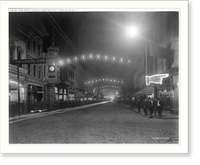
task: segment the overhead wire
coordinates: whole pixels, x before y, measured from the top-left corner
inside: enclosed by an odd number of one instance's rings
[[[80,55],[80,52],[78,50],[67,36],[60,26],[59,26],[55,20],[51,15],[49,12],[47,12],[51,18],[55,23],[64,35],[73,47],[75,50],[76,48],[76,50]]]
[[[79,55],[81,54],[78,52],[77,51],[65,37],[64,35],[63,37],[63,35],[60,31],[49,18],[45,15],[46,17],[52,25],[58,32],[69,45],[75,52],[76,53]]]

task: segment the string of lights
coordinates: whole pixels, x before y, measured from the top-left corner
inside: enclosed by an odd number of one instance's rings
[[[121,64],[126,63],[126,64],[130,64],[133,62],[130,59],[126,60],[125,59],[120,57],[121,58],[118,58],[114,56],[103,55],[103,56],[98,54],[95,56],[92,54],[88,54],[90,55],[85,56],[87,55],[81,55],[80,58],[76,56],[75,56],[71,58],[67,58],[64,60],[62,59],[58,60],[58,64],[62,66],[63,65],[65,64],[63,63],[69,64],[73,64],[71,63],[80,61],[93,60],[102,60],[102,59],[107,62],[110,60],[110,61],[114,63],[117,62]]]
[[[122,88],[118,86],[106,85],[104,86],[102,86],[94,88],[95,89],[108,88],[115,88],[120,89]]]
[[[105,82],[118,83],[122,84],[125,83],[121,80],[113,79],[106,78],[103,78],[99,79],[91,80],[84,83],[87,84],[91,84],[99,82]]]

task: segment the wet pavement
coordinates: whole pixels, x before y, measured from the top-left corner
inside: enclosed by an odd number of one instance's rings
[[[178,136],[178,119],[174,118],[168,118],[157,120],[153,118],[149,118],[135,112],[135,111],[128,108],[122,105],[115,103],[107,103],[92,107],[76,110],[74,111],[62,112],[49,115],[49,114],[38,117],[33,117],[29,119],[20,121],[18,122],[10,123],[9,128],[9,142],[12,144],[90,144],[88,143],[95,144],[124,144],[122,143],[131,144],[178,144],[179,137]]]

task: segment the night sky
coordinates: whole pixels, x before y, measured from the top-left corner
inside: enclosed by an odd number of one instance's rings
[[[23,17],[29,16],[29,18],[40,17],[49,35],[44,38],[44,47],[48,47],[51,46],[52,40],[52,33],[54,30],[55,42],[55,46],[59,47],[60,51],[60,56],[64,58],[76,56],[93,54],[94,55],[101,54],[99,55],[104,55],[120,57],[130,59],[134,62],[135,57],[143,53],[144,48],[140,41],[135,38],[130,38],[127,34],[126,28],[132,25],[136,26],[139,30],[140,34],[144,36],[148,36],[151,32],[157,30],[155,24],[152,20],[156,15],[160,15],[160,13],[148,12],[58,12],[40,13],[34,12],[36,13],[11,13],[12,17],[16,17],[20,18],[23,23],[25,23]],[[130,69],[126,64],[113,63],[110,61],[106,62],[101,60],[102,61],[92,60],[88,60],[81,64],[93,73],[95,77],[104,77],[119,78],[123,79],[124,74]],[[72,48],[66,41],[63,36],[56,29],[52,30],[53,28],[53,23],[57,28],[61,28],[65,34],[71,41],[78,51],[75,52]],[[16,19],[10,19],[11,22]],[[31,19],[27,19],[28,21],[32,21]]]

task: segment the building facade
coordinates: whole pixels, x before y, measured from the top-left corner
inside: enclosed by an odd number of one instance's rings
[[[132,80],[126,81],[129,82],[126,86],[130,86],[133,92],[131,96],[136,97],[153,97],[155,98],[160,97],[163,99],[165,108],[171,110],[177,114],[179,110],[178,106],[179,98],[179,89],[178,91],[179,77],[178,71],[179,65],[178,61],[179,53],[179,49],[178,44],[179,40],[178,31],[179,29],[178,24],[179,20],[178,12],[173,12],[167,13],[163,12],[162,14],[151,16],[148,20],[155,23],[155,28],[149,33],[145,35],[145,39],[143,36],[141,39],[142,40],[141,45],[143,46],[141,54],[137,55],[136,59],[137,63],[132,68],[130,74]],[[168,78],[164,78],[161,84],[152,83],[149,85],[146,84],[145,76],[151,76],[157,74],[169,74]]]
[[[18,79],[17,64],[14,60],[27,59],[43,58],[43,38],[49,35],[48,34],[45,28],[40,19],[31,15],[22,16],[21,13],[10,13],[9,36],[9,77],[10,101],[10,116],[14,116],[17,113],[27,113],[31,111],[32,109],[45,106],[44,103],[44,87],[45,83],[43,78],[44,68],[44,64],[19,64],[19,74],[20,98],[18,95],[18,88],[17,90],[18,83]],[[20,112],[15,111],[19,111],[17,107],[18,99],[20,99],[21,108]]]

